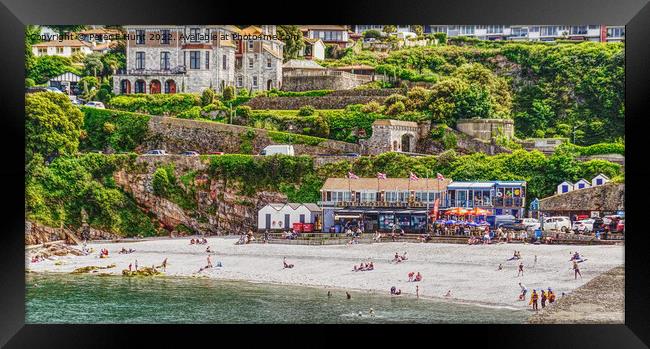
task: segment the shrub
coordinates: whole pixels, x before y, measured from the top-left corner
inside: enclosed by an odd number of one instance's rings
[[[226,101],[230,101],[236,98],[236,92],[234,87],[232,86],[226,86],[223,91],[223,100]]]
[[[406,100],[407,102],[407,97],[403,95],[397,94],[393,94],[384,99],[384,105],[389,106],[394,104],[397,102],[402,102],[402,105]]]
[[[195,106],[201,106],[201,99],[198,95],[192,94],[176,93],[178,94],[137,94],[116,96],[110,100],[109,105],[112,109],[133,112],[145,113],[153,115],[161,115],[174,116],[186,111]]]
[[[26,78],[25,81],[25,87],[32,87],[36,85],[35,81],[34,80],[30,78]]]
[[[376,101],[371,101],[363,106],[361,110],[365,113],[381,113],[383,109],[382,105],[380,104]]]
[[[300,116],[310,116],[314,114],[315,112],[315,110],[312,106],[308,105],[307,105],[300,108],[298,114]]]
[[[187,119],[197,119],[201,118],[201,114],[202,108],[198,106],[194,106],[188,110],[181,113],[177,115],[178,118]]]
[[[236,114],[239,116],[245,117],[249,117],[251,114],[252,108],[248,106],[238,106],[236,109]]]
[[[117,151],[132,151],[143,142],[148,132],[149,115],[124,112],[113,110],[82,107],[83,116],[83,129],[86,134],[81,144],[81,149],[102,149],[111,148]],[[108,123],[114,126],[108,128],[113,130],[107,134],[105,126]]]
[[[452,132],[445,132],[442,138],[442,142],[445,149],[447,150],[451,149],[455,149],[457,146],[457,139],[456,135]]]
[[[397,115],[401,114],[405,112],[406,108],[403,102],[399,101],[394,103],[387,108],[386,113],[388,115]]]

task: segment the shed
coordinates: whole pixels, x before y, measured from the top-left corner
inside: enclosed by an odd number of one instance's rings
[[[588,181],[584,179],[581,179],[575,183],[573,187],[575,189],[573,190],[583,189],[591,187],[591,183]]]
[[[573,183],[566,181],[564,181],[557,186],[557,194],[560,194],[567,193],[573,190],[574,188]]]
[[[610,179],[605,175],[601,173],[593,178],[591,182],[592,187],[593,186],[597,186],[602,185],[610,181]]]
[[[262,230],[266,229],[271,230],[276,230],[291,229],[294,223],[311,223],[317,225],[320,223],[320,218],[322,210],[316,204],[310,203],[305,204],[299,203],[269,203],[258,211],[258,229]]]

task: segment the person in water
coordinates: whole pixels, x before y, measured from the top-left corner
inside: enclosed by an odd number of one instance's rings
[[[346,297],[348,300],[351,299],[351,294],[350,293],[346,291]]]
[[[451,297],[451,290],[448,290],[446,294],[445,293],[444,297]]]

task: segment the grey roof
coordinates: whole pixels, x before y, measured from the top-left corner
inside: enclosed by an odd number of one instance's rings
[[[488,189],[492,188],[496,185],[495,184],[494,182],[456,182],[454,181],[447,186],[447,189],[456,189],[467,188]]]
[[[307,203],[303,205],[309,210],[313,212],[320,212],[321,210],[321,208],[317,205],[313,203]]]

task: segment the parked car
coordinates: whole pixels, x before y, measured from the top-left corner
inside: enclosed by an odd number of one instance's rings
[[[543,230],[546,231],[556,231],[567,232],[571,230],[571,222],[569,217],[563,216],[559,216],[555,217],[548,217],[544,219],[544,223]]]
[[[591,218],[588,219],[580,220],[573,223],[572,230],[576,233],[588,233],[594,231],[594,224],[595,220]]]
[[[188,156],[199,156],[199,153],[195,151],[185,151],[181,153],[181,155]]]
[[[167,155],[165,150],[161,150],[157,149],[155,150],[151,150],[145,153],[148,155]]]
[[[493,216],[488,216],[486,220],[491,224],[493,228],[498,228],[503,226],[504,224],[509,223],[514,223],[516,219],[513,215],[497,215]]]
[[[522,219],[517,219],[514,221],[507,221],[499,226],[497,227],[501,227],[503,229],[513,230],[517,231],[521,231],[526,230],[526,225],[524,224]]]
[[[266,147],[260,152],[260,155],[264,155],[266,156],[278,154],[293,156],[295,155],[294,148],[292,145],[270,145]]]
[[[532,231],[540,228],[540,223],[538,219],[532,218],[524,218],[523,220],[522,218],[522,223],[525,225],[526,229],[527,230]]]
[[[221,151],[217,151],[213,152],[209,152],[210,155],[224,155],[225,153]]]
[[[59,89],[55,87],[51,87],[51,86],[49,87],[45,87],[46,90],[50,92],[60,93],[62,94],[65,92],[63,92]]]
[[[625,221],[626,220],[622,219],[618,221],[616,232],[623,233],[625,233]]]
[[[85,104],[86,107],[89,107],[101,109],[105,109],[104,103],[95,101],[90,101]]]

